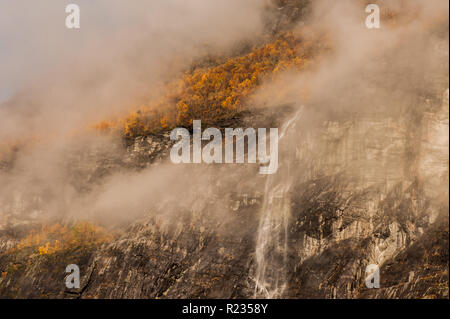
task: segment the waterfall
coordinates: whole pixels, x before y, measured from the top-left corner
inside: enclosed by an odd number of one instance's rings
[[[281,298],[286,287],[287,265],[288,231],[290,212],[290,192],[292,181],[290,170],[290,159],[289,153],[285,158],[280,158],[278,171],[275,175],[268,175],[265,186],[265,192],[261,214],[260,222],[257,234],[256,251],[255,296],[255,298]],[[293,117],[283,125],[279,137],[280,143],[289,131],[295,126],[303,111],[302,106]],[[283,152],[284,155],[289,152]]]

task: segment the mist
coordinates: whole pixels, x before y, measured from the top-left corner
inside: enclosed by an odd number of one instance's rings
[[[134,196],[136,201],[152,192],[165,175],[164,169],[152,174],[145,172],[129,178],[130,173],[113,177],[103,186],[89,194],[82,194],[72,185],[69,171],[72,164],[69,154],[76,149],[86,152],[102,143],[102,151],[119,143],[113,139],[88,133],[86,128],[98,121],[128,112],[158,95],[158,89],[190,66],[192,61],[208,54],[225,54],[242,41],[261,37],[263,28],[261,13],[267,2],[258,0],[217,2],[205,1],[137,1],[125,4],[121,1],[77,1],[81,12],[81,29],[69,29],[65,28],[65,6],[71,2],[42,1],[37,5],[22,0],[2,2],[0,13],[1,72],[0,77],[2,99],[8,98],[0,107],[0,141],[6,157],[10,155],[10,149],[19,144],[21,148],[14,159],[14,168],[0,173],[0,197],[5,204],[2,210],[7,212],[23,202],[31,202],[40,209],[27,208],[40,217],[49,216],[91,216],[100,208],[112,215],[119,209],[128,210]],[[137,189],[145,190],[142,195],[132,195]],[[161,192],[174,186],[164,183]],[[173,182],[174,173],[170,173],[166,180]],[[120,189],[121,197],[117,197],[115,189]],[[148,200],[138,206],[143,209]],[[121,204],[112,201],[114,196]],[[118,152],[124,151],[119,144]],[[116,207],[112,213],[110,207]]]
[[[70,1],[63,1],[57,4],[53,1],[43,0],[37,6],[21,0],[3,2],[0,18],[0,39],[2,46],[0,57],[2,64],[0,79],[3,95],[12,97],[1,109],[2,125],[0,135],[2,139],[27,133],[39,133],[43,130],[58,134],[85,126],[90,121],[101,120],[117,112],[127,110],[150,94],[154,88],[188,67],[192,60],[211,52],[223,52],[241,40],[258,36],[261,30],[260,14],[264,1],[249,0],[243,3],[239,1],[216,2],[200,1],[135,1],[126,5],[119,1],[78,1],[81,13],[81,29],[69,29],[65,28],[65,7]]]
[[[120,1],[78,1],[81,11],[81,30],[67,30],[64,25],[66,2],[56,5],[51,1],[42,1],[36,8],[27,1],[13,1],[0,12],[0,33],[2,69],[0,75],[2,94],[13,97],[0,107],[0,140],[31,139],[35,135],[52,135],[52,141],[28,148],[19,153],[13,171],[0,174],[0,202],[42,194],[35,214],[39,216],[59,216],[95,219],[106,221],[138,218],[142,214],[158,210],[175,211],[175,207],[191,208],[196,205],[205,206],[211,193],[212,180],[222,179],[232,185],[222,188],[231,191],[233,183],[231,173],[253,174],[247,166],[218,169],[211,167],[176,166],[170,163],[131,172],[123,171],[117,172],[86,192],[80,192],[69,181],[67,170],[72,164],[67,158],[67,150],[77,145],[103,143],[107,147],[115,145],[114,137],[84,136],[75,142],[70,134],[89,124],[128,110],[158,93],[158,87],[184,70],[196,59],[210,53],[232,52],[233,47],[241,41],[263,37],[262,13],[267,3],[259,0],[239,1],[161,1],[134,1],[125,5]],[[433,50],[436,45],[448,44],[448,32],[437,36],[429,36],[435,21],[447,17],[448,1],[377,1],[381,6],[397,12],[401,18],[399,24],[390,24],[382,19],[382,29],[370,30],[365,27],[365,1],[320,1],[312,2],[312,15],[294,28],[294,34],[313,42],[316,35],[326,35],[330,48],[311,68],[301,72],[287,71],[278,78],[267,82],[257,92],[248,107],[276,106],[294,102],[309,107],[301,130],[313,130],[319,127],[319,121],[336,119],[349,113],[391,110],[393,116],[401,116],[408,108],[415,92],[434,91],[421,76],[439,71],[448,55],[448,50]],[[299,145],[287,137],[281,156],[285,156]],[[227,203],[220,201],[214,213],[224,217]],[[258,177],[254,177],[249,184],[259,188]]]

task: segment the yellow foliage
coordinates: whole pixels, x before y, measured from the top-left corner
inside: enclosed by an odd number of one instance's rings
[[[46,243],[46,245],[44,246],[40,246],[38,250],[40,255],[49,254],[50,250],[51,250],[50,243]]]
[[[288,33],[280,35],[272,42],[261,47],[256,48],[246,55],[229,59],[218,66],[193,70],[184,74],[181,78],[167,85],[164,96],[159,100],[140,107],[123,120],[110,122],[104,121],[97,125],[99,130],[104,130],[113,127],[112,123],[123,123],[124,136],[131,137],[146,135],[179,126],[188,126],[192,124],[193,119],[199,119],[207,123],[213,123],[224,118],[231,118],[242,110],[245,103],[263,80],[270,78],[285,70],[292,68],[300,69],[306,66],[313,47],[312,43],[301,41]]]
[[[106,230],[89,222],[79,222],[70,227],[61,224],[45,225],[37,232],[33,231],[18,244],[14,250],[19,251],[26,248],[36,249],[39,255],[50,255],[62,251],[82,247],[86,247],[98,245],[112,240],[113,238]]]
[[[104,120],[99,123],[95,125],[94,124],[94,128],[98,130],[99,131],[105,132],[109,131],[114,128],[115,128],[117,123],[114,121],[110,121]]]
[[[161,126],[163,128],[167,128],[169,126],[168,123],[168,118],[169,117],[165,116],[160,120]]]

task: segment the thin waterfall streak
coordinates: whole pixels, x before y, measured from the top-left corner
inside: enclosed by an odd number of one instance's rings
[[[280,175],[283,174],[280,180],[271,175],[267,179],[265,186],[265,195],[263,203],[261,218],[258,230],[256,249],[256,257],[255,298],[263,297],[268,298],[281,298],[286,287],[288,239],[288,231],[290,212],[290,203],[289,194],[292,182],[289,172],[290,165],[282,160],[280,167],[282,171]],[[294,128],[303,111],[303,105],[291,119],[286,122],[283,126],[279,138],[280,141],[284,138],[290,129]]]

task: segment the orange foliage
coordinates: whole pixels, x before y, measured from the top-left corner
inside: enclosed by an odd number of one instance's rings
[[[214,67],[197,69],[186,73],[179,79],[167,85],[166,94],[160,100],[141,107],[132,113],[124,120],[117,121],[123,124],[123,132],[126,137],[132,137],[151,134],[178,126],[187,127],[192,124],[193,119],[200,119],[205,123],[213,123],[225,118],[231,118],[241,111],[257,87],[265,80],[276,75],[285,70],[292,68],[300,69],[306,66],[312,50],[312,43],[305,43],[296,38],[291,33],[279,35],[273,42],[255,49],[246,55],[229,59],[224,63]],[[103,122],[97,125],[98,129],[102,131],[110,128],[109,122]]]
[[[104,120],[94,125],[94,128],[100,131],[108,131],[116,127],[116,125],[115,121],[108,121]]]
[[[106,230],[89,222],[79,222],[69,228],[67,225],[56,224],[49,226],[45,225],[38,231],[33,231],[16,246],[15,250],[18,251],[28,248],[35,250],[41,255],[50,255],[62,251],[77,248],[86,248],[101,244],[112,240],[113,238]]]

